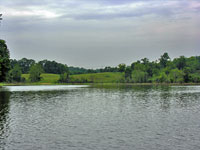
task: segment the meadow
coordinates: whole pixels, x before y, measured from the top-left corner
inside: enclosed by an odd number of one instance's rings
[[[118,82],[123,80],[124,78],[124,74],[122,73],[117,72],[113,73],[109,72],[104,72],[106,73],[94,73],[84,74],[74,75],[70,75],[70,81],[73,83],[106,83],[118,83]],[[40,76],[42,77],[41,81],[40,81],[34,84],[57,84],[60,76],[59,74],[47,74],[45,73]],[[29,80],[29,74],[22,74],[22,78],[23,76],[25,79],[25,83],[30,83]]]

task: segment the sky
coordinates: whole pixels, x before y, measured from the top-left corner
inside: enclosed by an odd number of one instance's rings
[[[116,66],[121,63],[129,65],[133,62],[146,57],[152,61],[158,59],[166,51],[172,59],[183,55],[187,57],[200,55],[200,0],[110,0],[20,0],[0,0],[0,14],[3,14],[0,29],[0,38],[6,40],[10,53],[11,59],[31,58],[37,61],[45,59],[52,60],[72,66],[91,68],[99,68],[107,66]]]

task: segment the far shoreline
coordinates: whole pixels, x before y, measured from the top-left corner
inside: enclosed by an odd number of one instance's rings
[[[38,86],[47,85],[45,86],[56,85],[85,85],[102,86],[199,86],[200,84],[200,83],[39,83],[35,82],[37,83],[0,83],[0,87],[7,86],[33,86],[33,85]]]

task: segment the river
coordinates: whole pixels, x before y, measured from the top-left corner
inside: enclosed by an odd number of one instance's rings
[[[56,86],[8,86],[0,89],[0,149],[5,150],[98,150],[182,150],[200,150],[200,86],[116,86],[96,87],[72,85],[58,85]]]

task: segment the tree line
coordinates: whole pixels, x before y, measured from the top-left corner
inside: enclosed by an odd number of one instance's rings
[[[185,56],[181,56],[172,60],[167,53],[162,54],[159,59],[154,61],[149,61],[148,57],[134,62],[130,65],[126,66],[126,64],[119,64],[118,66],[114,67],[107,66],[107,67],[99,69],[88,69],[76,67],[69,67],[65,64],[59,63],[55,61],[44,60],[37,62],[32,59],[23,58],[19,60],[14,59],[10,59],[9,51],[6,44],[5,40],[0,40],[0,82],[6,81],[9,82],[23,82],[26,80],[20,75],[25,74],[30,74],[28,79],[32,82],[36,82],[41,80],[41,74],[44,73],[60,74],[60,78],[58,82],[65,82],[70,83],[70,75],[77,74],[97,73],[106,72],[121,72],[125,77],[118,82],[129,83],[189,83],[200,83],[200,56],[194,56],[187,58]],[[87,82],[86,80],[83,82]]]
[[[22,82],[26,79],[22,78],[21,79],[21,74],[30,74],[29,76],[29,80],[32,82],[36,82],[41,80],[41,76],[39,76],[43,73],[60,74],[69,73],[68,66],[64,64],[54,61],[44,60],[37,62],[36,61],[32,59],[23,58],[19,60],[14,59],[10,59],[10,70],[8,73],[7,78],[9,82]]]
[[[120,64],[119,67],[121,71],[125,74],[124,82],[143,83],[154,83],[152,82],[161,83],[192,83],[190,82],[196,83],[200,83],[200,56],[194,56],[187,58],[185,56],[181,56],[172,60],[170,58],[168,54],[169,53],[164,53],[158,60],[150,62],[148,58],[144,58],[138,61],[134,62],[129,66],[127,66],[124,64]]]

